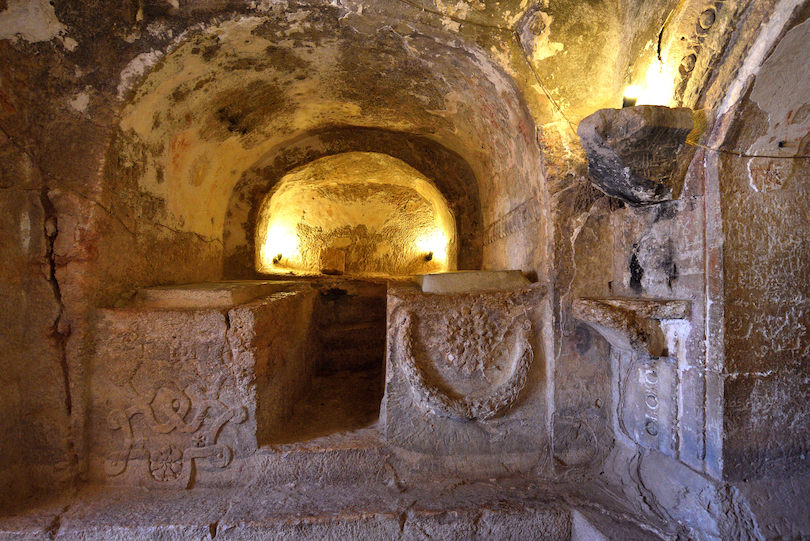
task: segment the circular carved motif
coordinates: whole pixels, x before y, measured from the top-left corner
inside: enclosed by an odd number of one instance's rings
[[[714,24],[716,17],[716,13],[714,9],[710,8],[701,13],[699,17],[699,24],[702,29],[707,30]]]
[[[180,477],[183,467],[183,453],[176,446],[168,446],[160,450],[150,452],[150,473],[157,481],[172,481]]]

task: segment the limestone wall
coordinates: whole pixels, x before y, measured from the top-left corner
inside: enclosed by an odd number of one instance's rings
[[[720,160],[720,181],[723,209],[725,292],[725,316],[726,394],[724,458],[728,477],[735,480],[779,476],[787,472],[808,471],[806,456],[810,442],[810,418],[806,406],[810,391],[810,375],[807,364],[810,346],[808,341],[810,254],[808,205],[810,201],[810,162],[793,157],[809,155],[810,143],[810,71],[797,53],[810,36],[810,25],[805,21],[788,32],[760,67],[749,93],[740,105],[745,122],[734,123],[725,144],[749,156],[770,156],[757,159],[726,154]]]

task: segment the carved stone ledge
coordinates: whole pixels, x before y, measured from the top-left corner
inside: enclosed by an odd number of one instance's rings
[[[151,287],[140,289],[132,300],[132,306],[143,309],[206,309],[227,308],[252,301],[252,300],[278,292],[289,290],[293,283],[288,281],[244,280],[226,281]]]
[[[691,312],[691,302],[684,300],[662,300],[654,299],[608,298],[596,299],[582,298],[573,302],[573,316],[584,322],[596,330],[614,347],[644,355],[657,357],[665,354],[666,344],[665,336],[660,324],[660,320],[680,319],[689,319]]]

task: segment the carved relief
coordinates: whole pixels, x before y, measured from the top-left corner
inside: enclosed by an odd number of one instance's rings
[[[720,57],[720,53],[726,45],[747,2],[728,2],[724,0],[695,0],[682,3],[663,31],[662,42],[667,44],[664,53],[665,64],[677,73],[675,83],[675,100],[684,106],[694,107],[697,102],[700,90]]]
[[[126,470],[131,460],[141,459],[146,466],[145,482],[149,487],[188,488],[192,480],[195,460],[206,459],[208,464],[217,468],[224,468],[230,463],[233,453],[229,446],[217,443],[220,431],[228,422],[241,423],[247,419],[246,407],[229,407],[218,399],[221,380],[215,385],[215,391],[208,393],[199,384],[190,385],[181,391],[175,383],[156,389],[147,396],[138,396],[134,405],[125,410],[117,409],[110,411],[108,418],[108,427],[114,431],[121,431],[123,438],[121,450],[110,454],[105,463],[105,473],[110,476],[120,475]],[[181,444],[175,437],[170,444],[155,435],[167,435],[174,433],[188,435]],[[150,433],[136,436],[133,427],[133,419],[140,417],[141,423]]]
[[[667,357],[648,357],[634,360],[627,371],[623,384],[620,388],[621,399],[620,406],[620,425],[625,433],[642,446],[657,450],[669,456],[677,456],[677,388],[678,380],[676,363]]]
[[[400,347],[400,368],[421,406],[438,416],[466,420],[484,420],[494,417],[512,406],[526,383],[528,371],[533,359],[533,351],[528,338],[533,326],[526,315],[495,314],[483,308],[483,303],[460,303],[442,317],[421,319],[415,314],[402,309],[394,313],[398,335],[396,341]]]

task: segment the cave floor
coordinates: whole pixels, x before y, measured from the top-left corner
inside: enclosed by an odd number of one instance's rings
[[[588,541],[612,539],[632,540],[662,540],[661,536],[628,520],[621,510],[609,510],[598,502],[600,496],[589,489],[590,502],[585,500],[581,488],[574,485],[554,485],[511,479],[472,482],[444,479],[414,487],[403,488],[394,483],[319,486],[291,484],[230,489],[196,489],[181,491],[152,491],[134,488],[86,487],[71,497],[31,504],[0,518],[0,539],[91,540],[311,540],[412,540],[565,540]]]

